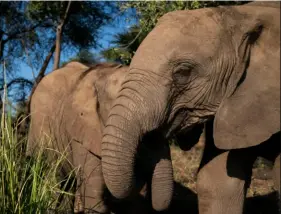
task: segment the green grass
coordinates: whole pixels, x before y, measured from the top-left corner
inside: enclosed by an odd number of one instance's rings
[[[71,179],[74,171],[69,174],[63,181],[59,180],[57,176],[61,168],[61,164],[65,159],[65,155],[44,147],[42,143],[39,143],[36,151],[31,158],[27,158],[25,154],[27,139],[17,139],[16,131],[12,126],[12,118],[10,113],[4,113],[9,111],[5,110],[3,105],[3,111],[1,119],[0,140],[0,213],[10,214],[41,214],[54,209],[59,212],[66,209],[67,205],[69,208],[69,203],[64,203],[58,204],[58,197],[64,195],[66,199],[73,197],[73,195],[65,191],[65,184],[63,187],[62,182],[67,183],[73,186],[73,179]],[[46,159],[46,150],[50,153],[55,153],[57,158],[52,161]]]

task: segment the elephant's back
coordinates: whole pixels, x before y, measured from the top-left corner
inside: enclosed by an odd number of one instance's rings
[[[72,62],[67,64],[63,67],[52,72],[45,76],[38,85],[32,97],[31,106],[31,132],[30,136],[34,135],[38,137],[42,130],[57,141],[56,145],[63,146],[58,150],[61,150],[70,143],[76,143],[80,144],[95,154],[100,155],[101,149],[101,143],[103,124],[106,118],[113,101],[116,97],[127,68],[116,64],[99,64],[92,66],[85,65],[78,62]]]
[[[66,106],[66,105],[71,93],[71,90],[75,84],[82,72],[89,68],[81,63],[73,62],[67,64],[63,67],[59,69],[53,71],[45,76],[38,85],[32,95],[30,107],[31,118],[30,122],[28,150],[32,151],[35,148],[33,148],[38,141],[45,140],[50,144],[49,146],[55,147],[59,147],[58,149],[60,150],[64,149],[62,148],[56,145],[51,145],[52,144],[59,144],[53,141],[62,142],[67,141],[68,138],[67,133],[65,128],[68,118],[65,118],[65,109],[70,108]],[[49,139],[44,139],[47,137]]]

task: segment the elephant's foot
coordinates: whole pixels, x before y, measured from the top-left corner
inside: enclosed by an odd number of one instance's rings
[[[83,208],[82,204],[82,200],[78,203],[74,205],[76,205],[74,211],[75,214],[109,214],[109,211],[103,206],[95,206],[92,208]]]
[[[84,212],[87,213],[97,213],[104,214],[109,213],[108,207],[105,201],[104,192],[105,194],[103,179],[100,174],[100,168],[98,168],[94,173],[93,171],[91,175],[87,177],[86,177],[82,183],[82,186],[81,191],[83,195],[82,199],[84,206]]]
[[[109,214],[109,212],[99,212],[95,210],[89,209],[85,209],[84,213],[82,214]]]
[[[229,152],[225,152],[221,154],[214,158],[205,165],[201,169],[198,174],[197,183],[197,188],[199,203],[199,214],[242,214],[245,196],[245,183],[248,177],[246,169],[250,168],[250,164],[247,163],[246,159],[243,158],[243,153],[235,152],[231,151]],[[244,166],[249,165],[249,168]]]

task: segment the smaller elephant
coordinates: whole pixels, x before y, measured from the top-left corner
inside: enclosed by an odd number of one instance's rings
[[[106,189],[101,168],[101,150],[102,134],[109,110],[121,87],[121,83],[129,67],[120,65],[104,63],[90,66],[76,62],[70,62],[63,67],[52,72],[43,78],[32,95],[31,104],[31,116],[29,133],[28,137],[27,154],[29,157],[40,142],[44,139],[44,146],[53,148],[61,152],[67,151],[67,158],[70,164],[65,161],[60,176],[65,176],[75,167],[80,167],[81,170],[76,174],[77,186],[75,205],[81,198],[83,206],[77,210],[91,210],[97,213],[109,213],[113,208],[109,205],[114,204],[114,199]],[[132,197],[135,205],[138,192],[143,196],[147,197],[151,194],[153,207],[157,210],[165,210],[169,205],[172,197],[173,189],[173,177],[169,146],[166,140],[160,139],[155,135],[145,137],[143,146],[139,148],[139,155],[136,159],[136,173],[138,178],[136,185],[135,193]],[[146,141],[161,141],[158,146],[150,147],[151,143],[146,143]],[[124,155],[130,152],[130,148],[124,149]],[[135,210],[135,212],[142,209],[132,206]],[[145,189],[151,187],[151,193]],[[162,182],[163,177],[169,178]],[[51,141],[48,140],[46,136],[51,137]],[[123,209],[121,213],[125,212]]]

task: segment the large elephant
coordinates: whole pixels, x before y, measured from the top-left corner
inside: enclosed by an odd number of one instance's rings
[[[50,73],[42,79],[32,96],[31,105],[31,121],[28,139],[27,155],[32,155],[39,143],[43,141],[44,146],[53,148],[58,151],[62,152],[66,152],[68,160],[63,163],[62,171],[60,176],[66,176],[74,167],[82,169],[77,174],[77,186],[79,187],[76,193],[76,200],[81,197],[84,210],[93,210],[98,213],[108,213],[110,209],[109,205],[110,201],[106,200],[107,196],[101,169],[101,151],[102,131],[113,101],[117,97],[117,93],[121,87],[121,83],[128,71],[128,67],[114,64],[109,64],[105,63],[89,66],[76,62],[72,62],[67,64],[63,67]],[[145,197],[155,196],[153,207],[157,210],[162,210],[166,209],[170,202],[172,197],[172,191],[163,194],[162,187],[169,189],[173,189],[173,177],[169,146],[157,136],[147,136],[139,150],[139,160],[135,167],[139,178],[137,185],[135,197],[131,200],[135,201],[140,190]],[[158,181],[161,176],[166,178],[165,183],[161,183],[162,186],[157,186],[162,180]],[[132,206],[136,210],[132,213],[141,213],[141,208]],[[151,193],[145,189],[150,189],[151,178],[155,185],[152,182],[152,188]],[[125,155],[131,150],[124,150]],[[51,157],[49,153],[47,157]],[[115,163],[118,167],[118,162]]]
[[[134,162],[142,137],[151,132],[156,132],[167,138],[176,135],[183,148],[189,144],[188,133],[200,129],[199,125],[206,124],[206,146],[198,175],[197,189],[199,200],[199,214],[221,214],[242,213],[246,189],[251,177],[252,165],[257,156],[263,156],[274,161],[280,152],[280,2],[262,3],[253,3],[237,6],[229,6],[169,12],[159,19],[156,26],[143,41],[133,57],[129,70],[122,84],[122,88],[110,111],[103,134],[102,147],[102,169],[107,187],[114,196],[121,199],[129,196],[134,184],[135,175],[133,170]],[[123,148],[131,149],[132,153],[122,152]],[[274,168],[280,173],[280,164]],[[120,163],[117,167],[114,162]]]

